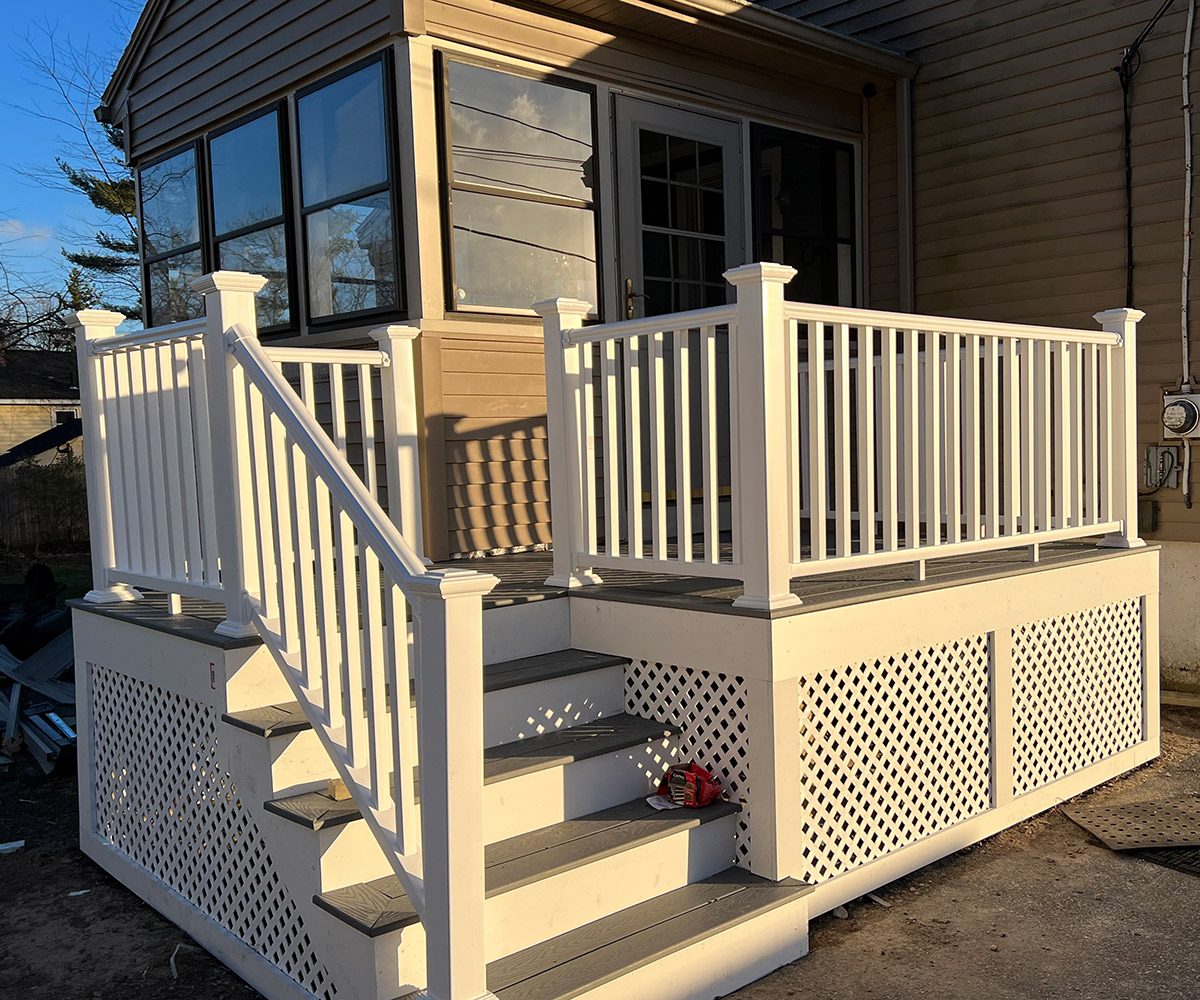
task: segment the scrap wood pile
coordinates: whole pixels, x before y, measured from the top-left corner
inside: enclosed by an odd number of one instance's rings
[[[48,774],[65,751],[72,753],[75,745],[75,689],[73,679],[73,648],[69,612],[57,607],[63,590],[48,567],[36,563],[27,573],[23,584],[0,584],[0,719],[4,754],[11,755],[24,747]]]

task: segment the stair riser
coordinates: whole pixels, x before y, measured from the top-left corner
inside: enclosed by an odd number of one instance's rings
[[[489,898],[486,905],[486,958],[492,961],[727,868],[733,860],[735,817],[730,815]]]
[[[340,997],[344,996],[352,1000],[394,1000],[424,987],[426,978],[426,941],[423,928],[419,923],[373,939],[361,933],[329,914],[314,907],[314,912],[309,921],[314,941],[319,940],[336,956],[330,968],[339,975],[337,982]]]
[[[590,722],[605,715],[620,713],[624,710],[624,669],[619,665],[484,693],[485,746],[490,747]]]
[[[484,791],[485,813],[485,839],[489,843],[515,836],[625,802],[652,793],[657,778],[674,758],[675,752],[666,740],[656,744],[587,759],[486,785]]]
[[[808,951],[808,908],[806,899],[800,899],[746,921],[693,945],[670,951],[656,961],[577,996],[574,1000],[709,1000],[725,996],[806,955]],[[518,984],[510,994],[502,990],[499,1000],[517,1000],[521,992]]]
[[[219,740],[224,752],[228,753],[238,779],[239,793],[259,801],[324,788],[329,778],[335,777],[337,772],[314,732],[310,730],[291,734],[266,738],[223,722],[220,729]]]
[[[569,602],[565,599],[550,599],[486,610],[483,615],[484,649],[484,663],[496,663],[565,649],[570,646]]]

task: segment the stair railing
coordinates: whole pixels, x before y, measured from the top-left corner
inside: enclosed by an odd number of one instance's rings
[[[387,371],[407,356],[411,378],[411,335],[400,327],[382,331],[379,352],[265,349],[255,335],[255,297],[265,278],[218,271],[194,283],[205,298],[206,321],[116,338],[117,314],[89,312],[78,316],[87,469],[97,587],[93,600],[134,600],[131,582],[224,601],[223,634],[261,636],[421,918],[426,933],[428,994],[437,1000],[474,1000],[487,994],[484,958],[482,600],[497,578],[468,570],[431,570],[378,502],[373,430],[365,430],[357,473],[336,410],[341,386],[357,384],[363,419],[370,420],[371,366]],[[188,584],[191,561],[166,562],[167,575],[126,573],[114,546],[113,524],[129,525],[124,541],[162,537],[169,556],[175,531],[187,532],[192,513],[198,517],[200,583]],[[187,356],[188,406],[145,377],[136,385],[114,377],[113,353],[146,347]],[[166,450],[175,436],[161,434],[135,459],[148,427],[168,410],[200,444],[171,462]],[[201,500],[180,514],[166,485],[177,474],[196,483]],[[388,477],[388,500],[416,498],[415,463]],[[329,366],[331,421],[319,421],[312,366]],[[412,439],[380,443],[415,456],[415,417],[407,419]],[[137,506],[111,482],[114,465],[122,465],[121,483],[133,482]],[[147,355],[128,362],[128,372],[148,372]],[[289,365],[300,367],[291,382],[284,372]]]

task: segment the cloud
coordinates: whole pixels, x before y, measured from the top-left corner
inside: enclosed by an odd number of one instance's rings
[[[0,244],[20,244],[22,249],[35,251],[42,248],[53,239],[53,231],[48,227],[44,226],[30,225],[19,219],[14,218],[0,219]]]

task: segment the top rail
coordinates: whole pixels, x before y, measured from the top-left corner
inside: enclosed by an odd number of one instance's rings
[[[691,329],[733,322],[736,317],[736,304],[720,306],[585,327],[563,330],[564,346],[601,342],[610,339],[621,339],[683,329]]]
[[[346,460],[308,410],[294,405],[293,392],[253,333],[240,324],[235,324],[227,336],[227,341],[249,380],[254,384],[313,468],[320,474],[330,492],[351,519],[367,544],[374,550],[381,563],[395,582],[404,585],[413,585],[421,582],[428,572],[423,562],[395,526],[380,510],[362,482],[346,465]]]
[[[366,365],[377,367],[388,367],[391,363],[390,359],[383,351],[370,349],[332,349],[297,347],[262,347],[262,351],[269,360],[275,363]]]
[[[90,342],[90,354],[97,355],[121,351],[156,344],[182,340],[202,336],[206,329],[206,319],[202,318],[147,329]]]
[[[892,328],[934,333],[1001,338],[1021,338],[1052,342],[1121,346],[1121,335],[1108,332],[1032,325],[1003,323],[907,313],[869,310],[794,302],[784,302],[784,314],[786,319],[848,325],[854,327]]]

